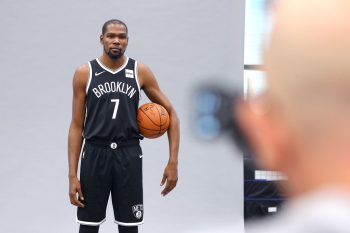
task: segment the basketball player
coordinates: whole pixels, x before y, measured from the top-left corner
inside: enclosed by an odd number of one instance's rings
[[[170,124],[168,132],[170,157],[162,178],[161,185],[167,184],[161,193],[165,197],[176,185],[178,177],[177,167],[179,144],[179,124],[176,112],[169,101],[160,89],[152,72],[147,66],[124,55],[128,44],[128,29],[125,23],[115,18],[104,23],[100,40],[103,47],[103,52],[101,56],[79,67],[74,74],[73,83],[73,114],[69,132],[68,147],[69,171],[69,190],[70,202],[78,207],[77,216],[77,221],[80,225],[79,233],[95,233],[99,231],[99,227],[105,220],[107,202],[111,192],[115,220],[121,233],[133,233],[138,232],[138,225],[143,223],[142,156],[142,151],[139,144],[140,137],[136,120],[141,88],[146,94],[150,100],[165,107],[170,115]],[[80,153],[81,157],[80,182],[77,176],[77,170]],[[85,142],[82,148],[83,138]]]

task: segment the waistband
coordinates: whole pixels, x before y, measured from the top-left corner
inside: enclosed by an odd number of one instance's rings
[[[100,140],[85,140],[85,144],[89,144],[95,146],[103,148],[116,149],[123,147],[126,147],[135,145],[139,145],[139,139],[132,139],[125,141],[115,142]]]

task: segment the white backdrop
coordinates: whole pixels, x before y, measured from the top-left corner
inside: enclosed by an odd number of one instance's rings
[[[78,226],[75,222],[75,208],[70,205],[68,198],[67,157],[67,136],[71,113],[71,80],[76,67],[102,54],[98,39],[102,24],[110,18],[120,18],[128,24],[130,39],[127,55],[148,64],[157,76],[161,87],[176,107],[181,121],[182,138],[180,154],[179,181],[177,189],[167,197],[161,197],[159,185],[168,154],[166,137],[156,140],[146,140],[142,142],[144,156],[145,224],[140,228],[140,232],[151,233],[170,233],[229,226],[235,224],[241,229],[243,208],[242,161],[239,154],[224,140],[208,143],[197,141],[191,131],[191,94],[194,87],[211,77],[223,77],[218,81],[227,86],[242,88],[243,84],[243,56],[244,0],[182,0],[166,1],[156,0],[104,1],[82,0],[73,1],[21,0],[2,0],[0,4],[1,54],[0,133],[0,220],[1,232],[8,233],[20,232],[47,233],[78,232]],[[107,219],[99,232],[117,232],[110,204]],[[143,103],[148,100],[143,96]]]

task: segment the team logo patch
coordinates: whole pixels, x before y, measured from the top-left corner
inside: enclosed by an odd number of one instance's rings
[[[132,210],[134,215],[137,219],[141,219],[143,214],[143,205],[141,204],[136,205],[132,206]]]
[[[127,69],[125,69],[125,77],[130,78],[134,78],[134,74],[133,70]]]

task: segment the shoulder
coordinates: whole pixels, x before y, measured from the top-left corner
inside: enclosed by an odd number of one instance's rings
[[[155,77],[151,69],[145,64],[140,62],[139,64],[138,62],[137,70],[139,82],[141,87],[143,88],[149,84],[147,83],[153,82],[155,81]]]
[[[81,76],[84,75],[89,75],[90,70],[89,67],[88,63],[84,63],[86,64],[83,64],[76,68],[75,73],[75,75]]]
[[[141,62],[139,62],[138,65],[138,75],[141,76],[139,75],[143,76],[147,76],[152,75],[153,77],[152,69],[151,71],[150,67],[145,64]]]
[[[76,68],[74,75],[73,82],[74,86],[78,86],[85,87],[88,81],[90,73],[90,69],[88,63],[84,63],[86,64],[80,65],[80,66]]]

